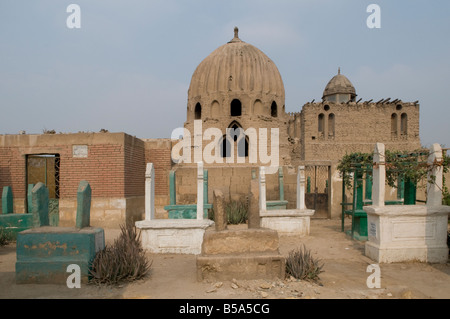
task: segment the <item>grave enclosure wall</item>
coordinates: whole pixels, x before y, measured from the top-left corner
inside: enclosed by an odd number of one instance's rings
[[[145,149],[143,141],[124,133],[78,133],[74,134],[7,135],[0,135],[0,187],[11,185],[14,197],[14,213],[24,213],[26,205],[27,173],[27,155],[58,154],[60,159],[59,174],[59,218],[60,226],[71,226],[75,225],[77,188],[80,180],[86,180],[90,183],[92,190],[91,224],[95,226],[117,228],[120,224],[132,222],[142,219],[144,214]]]

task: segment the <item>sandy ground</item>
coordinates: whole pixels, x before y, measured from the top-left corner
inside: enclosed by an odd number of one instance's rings
[[[367,288],[366,280],[371,273],[366,272],[368,266],[375,263],[364,255],[364,243],[350,240],[344,233],[340,232],[340,220],[311,220],[311,235],[303,238],[292,236],[280,236],[280,252],[286,256],[293,249],[305,244],[324,265],[320,283],[315,283],[290,279],[276,280],[245,280],[218,282],[196,282],[196,257],[191,255],[161,255],[147,254],[152,261],[152,270],[148,277],[137,282],[116,287],[101,287],[85,284],[79,289],[70,289],[65,285],[42,285],[28,284],[16,285],[15,278],[16,247],[15,242],[0,248],[0,298],[6,299],[29,298],[56,298],[71,299],[75,298],[142,299],[275,299],[284,298],[299,299],[406,299],[415,298],[426,299],[431,298],[450,299],[450,263],[444,264],[407,263],[381,264],[381,288]],[[121,231],[106,229],[106,242],[111,242]]]

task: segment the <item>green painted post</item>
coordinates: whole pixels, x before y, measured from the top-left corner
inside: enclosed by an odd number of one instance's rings
[[[366,182],[365,195],[365,199],[370,200],[372,199],[372,175],[371,175],[369,170],[367,170],[366,173]]]
[[[91,195],[92,191],[90,186],[87,181],[81,181],[78,188],[77,195],[77,204],[76,227],[79,228],[84,228],[90,226],[90,217]]]
[[[411,179],[407,179],[405,180],[404,195],[404,205],[415,205],[416,201],[416,186],[413,181],[409,180]]]
[[[30,215],[32,212],[32,190],[35,185],[36,184],[28,184],[27,193],[27,211]]]
[[[284,201],[284,181],[283,168],[281,167],[279,167],[279,189],[280,201]]]
[[[356,197],[356,209],[358,210],[362,210],[363,208],[363,181],[362,176],[363,178],[363,173],[361,168],[357,168],[355,172],[355,177]]]
[[[208,204],[208,170],[204,169],[203,180],[204,185],[203,190],[203,202],[204,204]],[[208,209],[206,208],[204,208],[204,218],[207,219],[208,215]]]
[[[405,185],[405,181],[402,175],[399,175],[398,180],[397,197],[399,200],[404,198]]]
[[[307,193],[311,193],[311,177],[307,177]]]
[[[32,205],[33,223],[33,227],[49,226],[49,190],[42,182],[38,182],[32,189]]]
[[[13,199],[12,188],[9,186],[5,186],[3,187],[2,200],[2,213],[5,214],[13,214]]]
[[[170,200],[170,205],[176,205],[176,180],[175,171],[170,171],[169,174],[169,182]]]

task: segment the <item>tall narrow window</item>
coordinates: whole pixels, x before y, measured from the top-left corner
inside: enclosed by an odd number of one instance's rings
[[[278,114],[277,109],[277,105],[275,101],[274,101],[271,106],[271,116],[273,117],[277,117]]]
[[[334,137],[335,133],[335,116],[332,112],[328,117],[328,134],[330,137]]]
[[[237,157],[249,157],[249,139],[245,134],[243,129],[237,121],[233,121],[227,130],[227,134],[223,136],[221,143],[221,157],[231,157],[231,149],[236,150],[234,145],[237,145]]]
[[[220,154],[222,158],[227,158],[231,156],[231,142],[228,140],[226,135],[225,134],[222,138],[221,145],[222,143],[221,147],[220,152],[221,150],[221,154]]]
[[[403,113],[401,116],[401,134],[403,135],[407,135],[407,133],[408,117],[406,113]]]
[[[230,110],[231,116],[241,116],[242,114],[242,106],[241,102],[237,99],[235,99],[231,102],[231,106]]]
[[[196,120],[201,119],[202,114],[200,113],[202,113],[201,104],[199,103],[197,103],[195,107],[195,118]]]
[[[397,125],[397,114],[393,113],[391,116],[391,135],[396,136],[398,132]]]
[[[320,114],[318,117],[318,132],[321,134],[325,133],[324,132],[324,114]]]

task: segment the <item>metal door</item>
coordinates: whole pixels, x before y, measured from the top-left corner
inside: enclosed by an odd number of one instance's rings
[[[315,212],[312,218],[330,218],[329,205],[330,166],[320,165],[309,165],[305,167],[305,176],[307,185],[306,186],[305,203],[307,208],[315,210]]]

